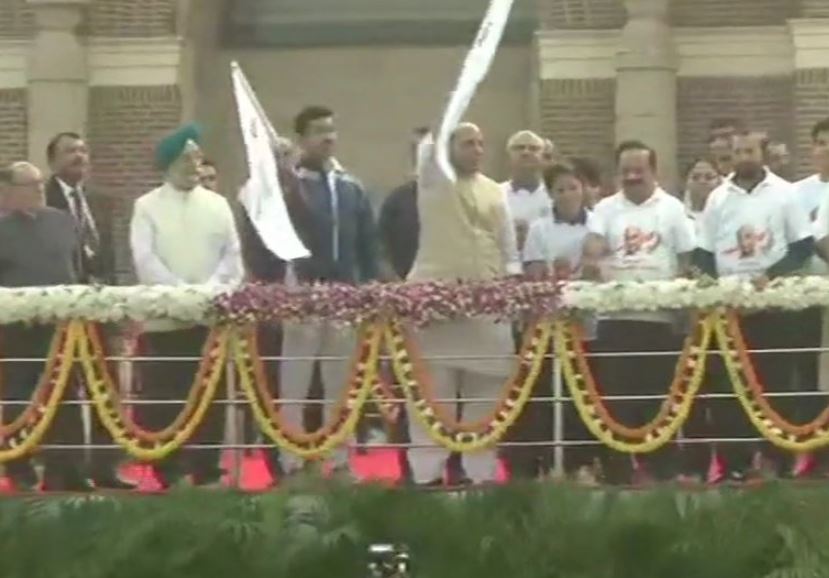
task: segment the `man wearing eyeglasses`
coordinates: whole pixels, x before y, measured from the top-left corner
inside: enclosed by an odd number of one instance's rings
[[[45,206],[43,175],[38,168],[28,162],[17,162],[0,174],[2,205],[5,212],[0,218],[0,287],[40,287],[72,284],[77,281],[79,238],[73,218],[65,212]],[[21,413],[30,401],[43,371],[44,361],[19,361],[3,364],[3,400],[17,403],[4,405],[3,417],[6,424]],[[44,359],[48,355],[55,325],[17,323],[0,328],[2,354],[4,359]],[[80,461],[74,451],[55,449],[44,453],[46,490],[83,491],[91,489],[78,466]],[[79,423],[77,407],[62,407],[52,425],[47,443],[61,445],[82,443],[82,430]],[[6,472],[18,490],[33,490],[38,482],[37,475],[27,458],[6,462]]]

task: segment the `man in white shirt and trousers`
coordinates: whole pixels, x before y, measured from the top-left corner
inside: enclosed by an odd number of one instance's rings
[[[454,182],[439,168],[435,146],[428,143],[422,145],[418,173],[418,210],[421,225],[418,254],[408,280],[413,281],[486,281],[521,272],[521,265],[505,196],[499,185],[481,173],[484,147],[483,135],[478,127],[470,123],[461,123],[451,134],[449,160],[457,176]],[[490,398],[494,401],[461,404],[462,419],[473,422],[490,414],[514,365],[511,326],[488,319],[465,319],[435,323],[418,331],[416,337],[435,383],[435,396],[440,399]],[[408,453],[414,483],[421,485],[440,485],[449,450],[435,445],[424,428],[414,419],[410,419],[410,438],[414,447]],[[466,476],[474,483],[495,481],[497,472],[497,457],[495,447],[483,451],[464,454],[461,459]]]
[[[800,273],[815,251],[812,230],[807,213],[798,202],[793,185],[772,173],[764,164],[766,138],[761,134],[744,131],[732,138],[735,172],[711,193],[703,213],[696,266],[712,277],[738,277],[750,280],[760,289],[773,278]],[[743,313],[740,320],[747,347],[752,350],[786,349],[798,346],[801,339],[799,323],[802,313],[778,310],[762,310]],[[755,353],[750,357],[767,392],[790,392],[798,389],[795,374],[797,358],[790,353]],[[725,437],[753,437],[757,434],[735,399],[711,405],[712,429]],[[755,446],[749,442],[719,446],[717,452],[725,459],[731,477],[739,480],[762,475],[754,463]],[[811,402],[808,398],[783,397],[774,399],[774,406],[788,419],[798,423]],[[766,464],[784,476],[791,473],[791,458],[768,444],[762,445],[766,458],[774,458]]]
[[[519,252],[523,251],[529,229],[536,220],[551,215],[552,202],[543,178],[544,164],[545,140],[531,130],[521,130],[508,139],[506,150],[509,156],[510,179],[501,183],[515,230]],[[548,418],[548,403],[530,401],[507,435],[508,442],[535,442],[548,439],[554,429]],[[512,477],[534,478],[542,471],[548,469],[547,458],[549,452],[544,448],[536,446],[517,446],[506,448],[504,452]],[[533,397],[549,397],[551,363],[546,361],[533,392]],[[521,326],[516,324],[513,331],[516,348],[521,345]]]
[[[201,284],[234,285],[241,283],[244,276],[240,243],[231,209],[225,197],[200,186],[199,171],[202,155],[199,145],[200,131],[193,125],[187,125],[162,140],[155,151],[158,168],[165,172],[164,184],[136,200],[133,211],[130,240],[135,269],[139,282],[148,285],[174,285]],[[199,358],[209,330],[206,326],[187,326],[168,320],[147,322],[143,339],[147,355],[152,357]],[[219,449],[187,449],[158,463],[156,467],[161,486],[169,487],[189,473],[195,485],[215,485],[221,481],[222,471],[219,466]],[[142,376],[143,396],[156,400],[186,400],[198,366],[198,361],[161,361],[147,363]],[[221,406],[214,405],[191,440],[191,444],[220,444],[223,438],[224,412]],[[169,426],[181,409],[178,404],[140,406],[140,422],[154,431]]]
[[[688,223],[683,203],[657,185],[657,155],[649,146],[637,141],[629,141],[618,145],[616,157],[622,190],[600,201],[595,207],[589,226],[591,235],[585,241],[584,275],[597,280],[610,281],[646,281],[671,280],[687,273],[695,243],[692,227]],[[595,351],[605,353],[656,352],[677,351],[683,342],[677,331],[676,317],[670,312],[622,312],[599,320]],[[623,355],[595,359],[596,374],[606,396],[663,395],[674,373],[676,355],[637,356]],[[607,403],[614,415],[623,423],[634,427],[648,422],[657,412],[661,400],[621,400]],[[616,484],[627,484],[633,482],[632,457],[606,449],[600,457],[605,481]],[[678,466],[675,446],[669,445],[646,456],[641,462],[650,476],[658,480],[672,480]]]

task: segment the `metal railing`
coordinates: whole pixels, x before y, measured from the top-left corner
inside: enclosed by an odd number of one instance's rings
[[[551,404],[551,413],[549,439],[541,441],[503,441],[497,445],[502,448],[535,448],[552,450],[554,473],[564,475],[565,453],[568,448],[603,445],[599,440],[568,440],[565,434],[565,410],[572,401],[562,375],[561,359],[548,353],[545,358],[550,365],[551,395],[533,395],[528,402]],[[266,449],[274,446],[266,442],[245,440],[249,403],[239,391],[235,363],[231,359],[226,362],[224,381],[227,395],[212,402],[225,408],[225,440],[218,444],[185,444],[187,449],[232,451],[233,459],[230,474],[231,485],[240,484],[243,457],[241,451]],[[117,365],[123,404],[128,407],[155,405],[183,405],[186,400],[143,399],[135,386],[140,380],[141,364],[148,362],[200,361],[201,357],[158,357],[123,354],[106,356],[106,361]],[[82,451],[88,456],[91,452],[121,448],[116,443],[98,444],[92,442],[92,420],[96,419],[92,400],[83,397],[79,399],[61,400],[61,407],[82,406],[84,426],[84,444],[42,444],[39,449],[59,451]],[[722,437],[687,438],[680,435],[669,443],[693,444],[754,443],[764,441],[762,436],[732,438]],[[819,390],[818,384],[807,384],[801,391],[766,392],[768,398],[823,398],[829,396],[829,392]],[[681,351],[632,351],[613,353],[585,353],[588,358],[679,356]],[[277,363],[296,361],[350,362],[350,356],[291,357],[281,356],[262,356],[262,362]],[[748,350],[750,354],[786,354],[811,353],[817,356],[829,352],[829,347],[764,349]],[[384,441],[357,444],[364,449],[394,449],[403,451],[415,448],[435,447],[434,445]],[[495,404],[501,399],[494,397],[453,397],[432,400],[440,404],[471,403]],[[453,360],[468,361],[512,358],[516,356],[423,356],[424,362]],[[319,406],[336,402],[331,399],[289,399],[278,397],[278,406],[297,405]],[[665,400],[665,395],[644,395],[608,395],[601,398],[606,401]],[[695,398],[699,400],[733,399],[735,394],[706,392],[704,388]],[[0,372],[9,364],[28,362],[45,362],[45,358],[0,358]],[[0,413],[3,407],[30,405],[28,400],[0,401]],[[388,402],[405,405],[406,399],[401,395]],[[365,413],[367,418],[380,419],[379,413]],[[724,355],[714,348],[708,355]],[[389,362],[390,358],[384,355],[379,359],[383,363]],[[665,375],[666,392],[671,376]]]

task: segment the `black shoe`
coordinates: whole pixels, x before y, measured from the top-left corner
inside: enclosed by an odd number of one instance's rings
[[[96,489],[103,490],[128,491],[134,490],[137,488],[137,484],[120,479],[116,474],[107,474],[94,477],[93,481]]]

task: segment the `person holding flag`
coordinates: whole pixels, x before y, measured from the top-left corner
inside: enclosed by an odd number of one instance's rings
[[[506,199],[499,184],[481,173],[484,148],[483,134],[475,124],[462,123],[451,133],[449,159],[456,178],[451,180],[439,166],[435,146],[427,141],[422,144],[418,173],[418,210],[421,222],[420,245],[413,269],[408,277],[410,281],[454,280],[483,281],[521,273],[522,267],[518,253],[515,234]],[[441,357],[430,362],[430,371],[434,378],[436,399],[469,398],[496,399],[511,371],[514,344],[510,325],[486,319],[465,319],[431,324],[416,334],[425,358]],[[435,446],[426,430],[417,424],[410,426],[410,436],[414,447],[408,453],[414,482],[421,485],[439,485],[442,481],[442,472],[450,451]],[[495,481],[497,472],[497,451],[493,448],[461,456],[467,478],[476,483]],[[460,408],[464,420],[476,421],[487,416],[494,401],[463,403]]]

